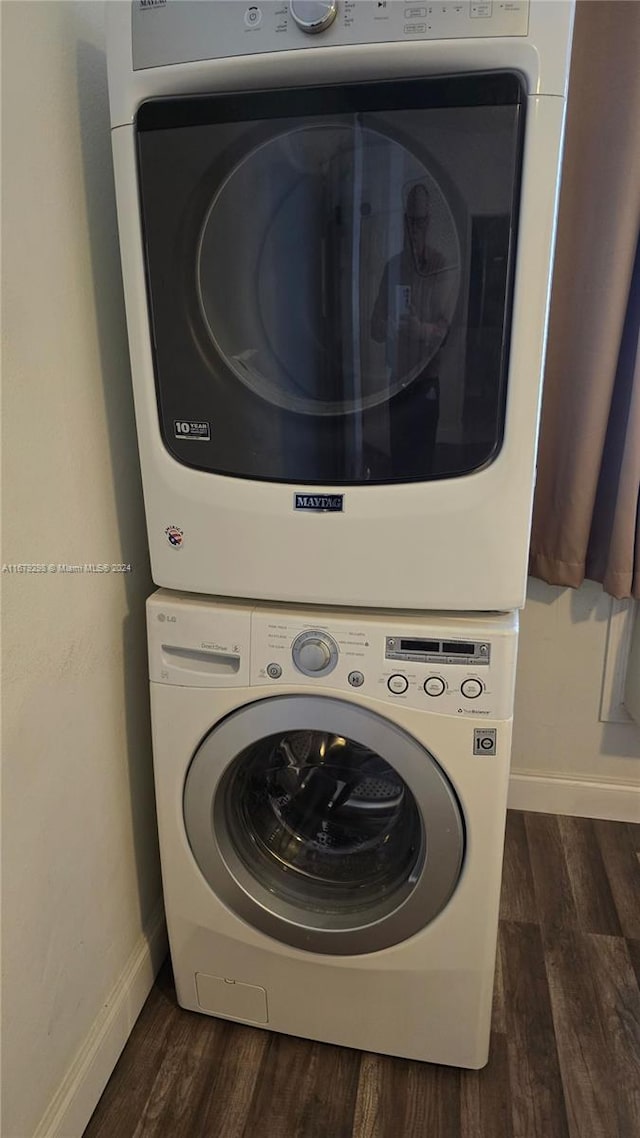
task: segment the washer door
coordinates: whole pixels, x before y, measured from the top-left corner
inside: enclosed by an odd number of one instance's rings
[[[184,819],[189,842],[199,868],[214,892],[238,915],[259,930],[293,946],[321,953],[355,954],[376,951],[407,939],[433,920],[451,897],[460,875],[464,851],[464,830],[461,810],[453,788],[433,756],[411,736],[381,716],[355,704],[320,696],[281,696],[253,703],[228,716],[206,736],[192,759],[185,784]]]

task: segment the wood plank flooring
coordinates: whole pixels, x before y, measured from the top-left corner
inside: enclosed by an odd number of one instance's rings
[[[512,812],[508,813],[490,1060],[484,1071],[472,1072],[375,1055],[280,1035],[186,1012],[176,1005],[169,966],[162,970],[83,1138],[638,1138],[640,1134],[640,825]]]

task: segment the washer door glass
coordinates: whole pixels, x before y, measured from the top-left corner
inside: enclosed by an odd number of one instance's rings
[[[221,789],[223,822],[237,852],[248,869],[271,893],[306,908],[332,913],[352,913],[377,903],[395,909],[415,884],[425,853],[420,815],[412,793],[397,772],[375,752],[350,739],[317,731],[290,731],[277,734],[248,747],[234,763]]]
[[[368,952],[398,942],[418,931],[445,905],[457,883],[463,856],[463,825],[455,794],[436,761],[417,741],[380,716],[353,704],[325,697],[283,696],[254,703],[227,718],[207,736],[194,756],[186,781],[184,807],[187,833],[196,861],[212,888],[232,909],[259,929],[296,946],[324,952]]]

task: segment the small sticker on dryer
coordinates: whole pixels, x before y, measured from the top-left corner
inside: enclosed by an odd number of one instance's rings
[[[184,532],[178,527],[174,525],[170,525],[165,530],[165,534],[170,545],[174,548],[181,548],[184,540]]]
[[[210,441],[210,425],[208,421],[200,421],[174,420],[174,433],[176,438],[201,441]]]

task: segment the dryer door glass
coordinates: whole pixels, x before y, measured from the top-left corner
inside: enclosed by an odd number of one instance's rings
[[[461,251],[457,228],[447,198],[428,165],[379,127],[354,117],[340,116],[338,122],[290,127],[255,147],[237,164],[214,196],[203,225],[196,263],[198,301],[210,341],[230,371],[260,397],[279,408],[316,416],[362,413],[388,401],[428,370],[449,331],[457,304],[461,277]],[[225,250],[226,274],[219,273],[220,251]],[[237,231],[242,231],[243,250],[237,249]],[[244,225],[237,214],[245,209]],[[238,291],[245,300],[238,306]]]
[[[174,457],[188,465],[229,475],[310,485],[427,480],[469,473],[494,459],[502,443],[523,127],[523,97],[519,79],[503,74],[152,101],[142,106],[137,117],[138,162],[156,386],[163,441]]]
[[[374,951],[407,938],[432,920],[448,901],[459,879],[464,851],[464,828],[456,796],[441,767],[423,746],[388,720],[355,704],[327,697],[284,696],[259,701],[230,715],[207,736],[194,755],[187,777],[184,799],[185,827],[194,856],[209,885],[233,910],[257,928],[285,942],[315,951],[342,953]]]

